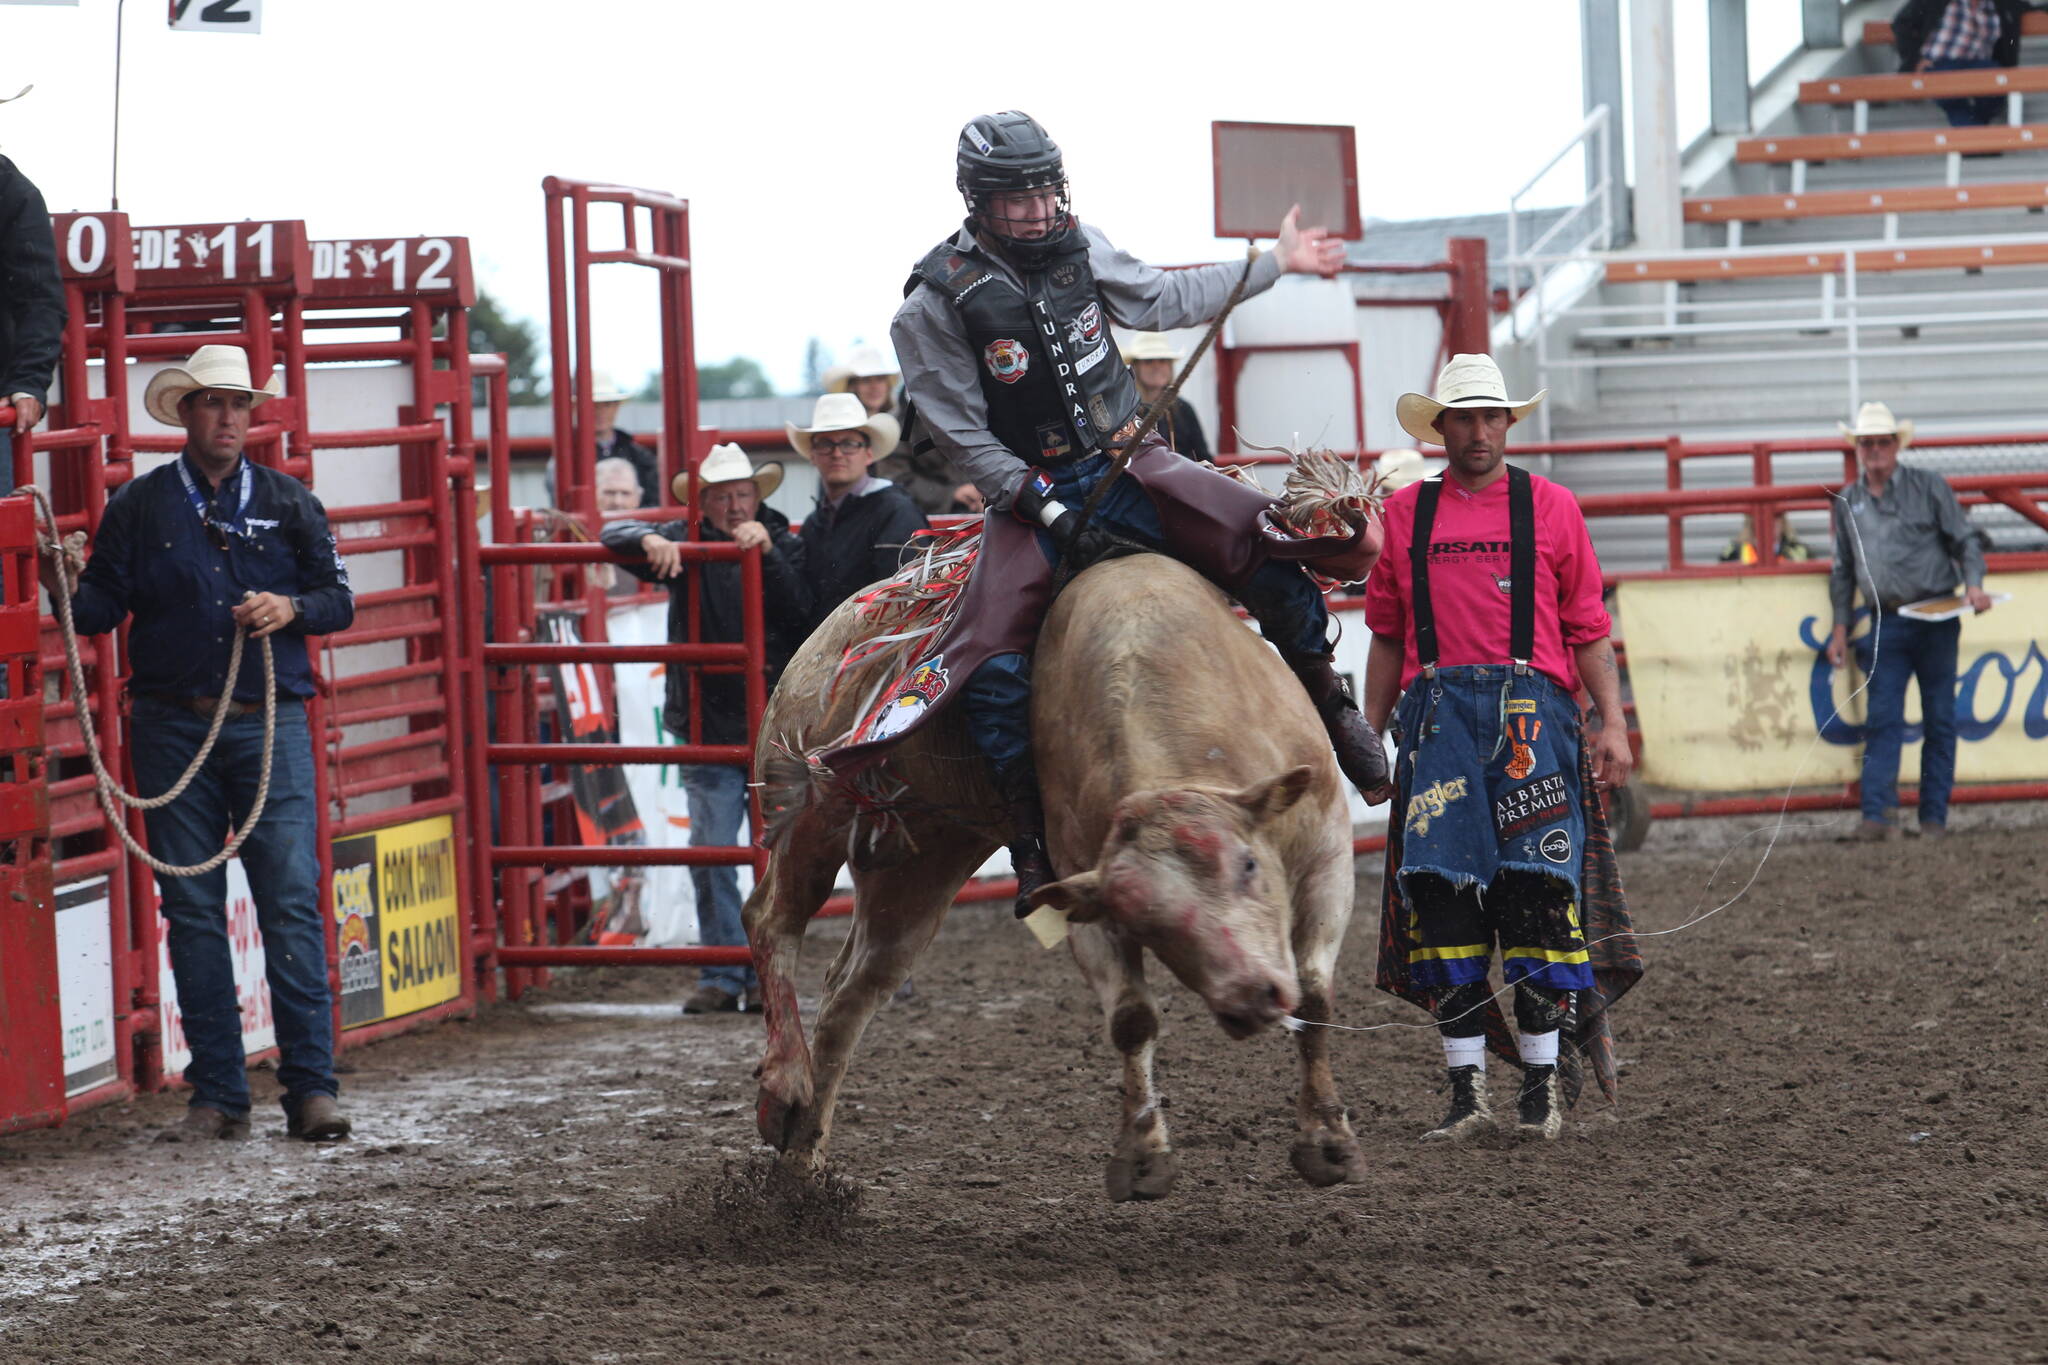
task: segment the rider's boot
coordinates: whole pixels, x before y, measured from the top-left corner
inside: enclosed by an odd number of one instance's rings
[[[1044,814],[1034,765],[1026,759],[997,774],[997,786],[1010,822],[1012,834],[1009,851],[1018,886],[1014,912],[1020,920],[1030,913],[1029,897],[1054,879],[1045,844]]]
[[[1347,779],[1362,792],[1382,785],[1388,780],[1389,766],[1380,736],[1362,714],[1344,678],[1334,670],[1332,654],[1291,656],[1287,662],[1305,689],[1322,720],[1341,769]]]

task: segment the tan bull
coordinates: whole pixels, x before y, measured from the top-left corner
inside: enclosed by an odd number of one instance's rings
[[[1151,1070],[1159,1020],[1142,969],[1147,949],[1202,998],[1231,1037],[1246,1038],[1291,1013],[1312,1021],[1329,1017],[1332,973],[1351,905],[1353,878],[1348,810],[1323,729],[1299,685],[1202,577],[1171,559],[1148,555],[1106,562],[1081,575],[1053,606],[1035,653],[1034,726],[1052,862],[1065,879],[1041,890],[1037,901],[1068,912],[1074,957],[1104,1006],[1111,1041],[1125,1057],[1123,1116],[1106,1180],[1112,1199],[1162,1198],[1175,1182],[1174,1156]],[[905,739],[890,764],[910,789],[899,830],[871,839],[846,801],[811,799],[776,840],[768,871],[744,911],[762,983],[767,1036],[756,1116],[762,1137],[801,1165],[822,1165],[839,1085],[866,1023],[932,937],[961,885],[1002,841],[1005,817],[955,708]],[[776,803],[787,803],[792,765],[785,757],[845,731],[860,688],[848,688],[828,716],[818,701],[858,623],[843,605],[797,654],[771,701],[756,762]],[[1313,1185],[1363,1179],[1363,1159],[1330,1075],[1327,1030],[1297,1033],[1302,1072],[1293,1166]],[[806,1046],[791,975],[806,927],[852,850],[855,922],[831,970],[812,1048]]]

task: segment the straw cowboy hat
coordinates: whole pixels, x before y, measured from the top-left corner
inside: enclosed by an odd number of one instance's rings
[[[895,418],[888,414],[868,415],[859,398],[849,393],[829,393],[817,398],[810,427],[799,427],[793,422],[785,423],[785,429],[792,446],[806,459],[810,458],[811,438],[816,434],[844,431],[863,431],[868,435],[874,459],[882,459],[894,450],[900,438],[900,429]]]
[[[1376,486],[1380,491],[1390,494],[1441,471],[1444,462],[1425,459],[1418,450],[1410,449],[1395,449],[1383,452],[1370,468],[1379,477]]]
[[[1168,337],[1158,333],[1142,332],[1134,335],[1122,352],[1125,362],[1132,363],[1147,360],[1164,360],[1177,362],[1185,358],[1186,351],[1176,346]]]
[[[756,468],[738,444],[724,443],[713,446],[699,465],[698,478],[705,486],[751,478],[763,500],[773,493],[783,480],[784,468],[780,462],[766,462]],[[676,475],[672,481],[671,490],[677,503],[682,504],[689,502],[691,476],[685,472]]]
[[[1520,419],[1547,397],[1547,389],[1526,400],[1508,399],[1503,375],[1494,360],[1486,354],[1455,354],[1440,372],[1436,382],[1436,398],[1412,392],[1402,394],[1397,403],[1396,416],[1401,426],[1421,443],[1443,445],[1443,437],[1430,423],[1447,408],[1506,407],[1515,421]]]
[[[144,407],[148,414],[160,422],[177,428],[185,425],[177,407],[184,396],[203,389],[219,389],[250,394],[252,408],[282,393],[281,378],[273,373],[261,389],[253,385],[248,356],[241,347],[215,344],[199,347],[183,365],[168,367],[151,378],[144,393]]]
[[[633,394],[621,389],[610,372],[598,370],[591,373],[592,400],[593,404],[632,402]]]
[[[1854,427],[1838,422],[1838,428],[1844,439],[1853,443],[1856,439],[1865,436],[1894,435],[1901,450],[1910,445],[1915,425],[1911,420],[1902,421],[1895,418],[1888,406],[1881,402],[1872,401],[1862,404],[1857,414]]]
[[[845,363],[831,367],[823,375],[822,386],[827,393],[848,393],[853,381],[861,378],[886,377],[893,383],[901,376],[897,367],[878,346],[863,344],[855,347]]]

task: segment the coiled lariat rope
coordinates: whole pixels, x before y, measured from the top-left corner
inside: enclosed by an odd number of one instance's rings
[[[168,865],[135,841],[114,802],[144,811],[165,807],[183,794],[209,757],[233,704],[233,684],[239,674],[247,630],[238,625],[232,642],[226,683],[217,702],[206,738],[187,768],[170,789],[156,797],[144,798],[124,790],[105,767],[90,708],[73,616],[71,593],[72,550],[59,537],[57,519],[44,491],[30,484],[14,491],[33,497],[46,530],[38,532],[38,549],[58,561],[53,597],[85,751],[95,776],[95,790],[101,809],[127,849],[163,876],[190,877],[212,872],[232,857],[255,827],[267,801],[274,744],[276,697],[273,651],[268,636],[260,638],[264,675],[264,726],[261,776],[251,810],[241,829],[234,831],[222,849],[204,862],[189,866]]]

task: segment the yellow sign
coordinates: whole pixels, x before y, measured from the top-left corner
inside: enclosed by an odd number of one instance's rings
[[[1696,792],[1757,791],[1848,783],[1859,776],[1867,695],[1857,666],[1833,670],[1823,654],[1833,624],[1824,574],[1627,582],[1617,590],[1617,607],[1643,746],[1641,777],[1652,784]],[[2048,779],[2048,572],[1995,576],[1991,585],[2013,600],[1962,622],[1957,677],[1958,782]],[[1918,686],[1909,687],[1901,781],[1917,780],[1919,760]],[[1866,613],[1855,626],[1858,639],[1869,635],[1872,621]]]
[[[342,957],[342,1008],[344,1028],[409,1014],[458,997],[462,990],[464,960],[452,816],[439,816],[335,842],[334,856],[334,908]]]

